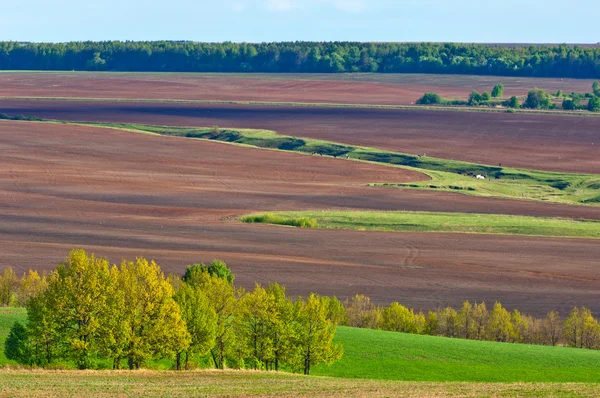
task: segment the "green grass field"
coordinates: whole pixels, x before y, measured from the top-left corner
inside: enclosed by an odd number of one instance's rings
[[[275,132],[267,130],[237,129],[219,129],[215,131],[211,128],[178,127],[112,123],[81,123],[47,120],[0,115],[0,119],[19,120],[30,122],[46,122],[92,126],[117,129],[133,132],[209,140],[273,150],[289,151],[305,154],[317,153],[326,156],[333,156],[403,168],[420,172],[428,176],[430,180],[410,183],[374,182],[370,185],[380,187],[446,191],[478,196],[560,203],[587,205],[600,205],[600,175],[549,172],[526,169],[511,168],[435,158],[425,157],[326,141],[280,135]],[[467,173],[487,175],[489,179],[481,180],[469,177]]]
[[[335,339],[345,347],[343,359],[329,367],[317,367],[313,374],[318,375],[351,378],[384,379],[389,380],[451,382],[600,382],[600,351],[569,348],[479,341],[407,334],[375,330],[339,327]]]
[[[490,214],[452,213],[406,212],[351,211],[292,211],[256,214],[242,217],[241,221],[251,223],[262,223],[310,228],[337,229],[345,229],[367,231],[475,233],[527,235],[557,237],[588,238],[600,239],[600,221],[575,219],[534,217]]]

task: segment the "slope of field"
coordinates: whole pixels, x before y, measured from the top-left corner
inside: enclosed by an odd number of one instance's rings
[[[263,372],[241,371],[193,371],[189,372],[159,371],[46,371],[0,370],[0,396],[39,398],[53,396],[70,398],[95,396],[110,397],[173,397],[208,396],[229,397],[233,396],[324,397],[459,397],[463,398],[488,396],[499,397],[597,397],[600,393],[600,384],[593,383],[443,383],[345,379],[325,377],[310,377]]]
[[[411,154],[426,154],[432,157],[495,165],[552,171],[600,174],[600,118],[554,115],[520,114],[384,109],[357,109],[278,107],[243,105],[169,104],[65,101],[0,100],[0,113],[65,120],[134,123],[161,125],[198,126],[218,125],[222,127],[268,129],[286,135],[311,138],[364,146]]]
[[[530,88],[538,87],[554,92],[561,90],[566,93],[591,91],[592,79],[524,78],[485,76],[415,74],[245,74],[147,73],[41,72],[0,72],[0,96],[154,99],[219,100],[244,101],[297,102],[403,105],[412,104],[426,92],[435,91],[445,97],[466,99],[472,90],[490,91],[495,84],[502,83],[506,88],[505,95],[525,95]]]
[[[232,221],[241,215],[259,211],[335,209],[449,211],[591,218],[600,219],[598,208],[476,198],[457,194],[365,187],[369,181],[417,181],[423,175],[396,168],[330,158],[261,150],[205,141],[147,135],[91,127],[0,121],[0,264],[12,265],[19,271],[54,268],[73,247],[83,247],[117,262],[124,256],[144,255],[155,259],[168,272],[182,273],[187,264],[221,258],[231,266],[240,285],[249,287],[258,282],[276,281],[286,285],[291,296],[314,291],[343,298],[359,293],[370,295],[376,302],[385,303],[396,300],[417,308],[434,308],[440,305],[459,306],[463,300],[501,301],[505,306],[541,315],[554,308],[566,312],[574,305],[585,305],[599,311],[600,294],[598,290],[600,247],[593,240],[458,234],[434,234],[288,229],[265,225],[248,225]]]
[[[506,343],[501,343],[416,335],[366,329],[339,327],[335,339],[344,345],[344,358],[329,367],[320,366],[313,374],[349,378],[380,379],[414,381],[422,381],[537,382],[597,382],[600,375],[600,351],[568,348]]]

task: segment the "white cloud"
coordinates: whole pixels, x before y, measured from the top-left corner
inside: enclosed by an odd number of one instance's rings
[[[356,14],[360,13],[366,9],[366,3],[362,0],[333,0],[332,4],[336,8],[340,10],[352,13],[356,13]]]
[[[236,12],[242,12],[246,10],[247,8],[245,4],[241,3],[236,1],[236,2],[231,3],[231,9],[235,11]]]
[[[292,0],[267,0],[266,3],[266,7],[268,10],[277,12],[278,11],[287,11],[293,8],[294,4],[293,5]]]

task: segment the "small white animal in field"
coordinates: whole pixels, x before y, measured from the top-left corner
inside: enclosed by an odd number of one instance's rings
[[[477,174],[476,179],[485,180],[485,177],[482,175],[478,175]]]

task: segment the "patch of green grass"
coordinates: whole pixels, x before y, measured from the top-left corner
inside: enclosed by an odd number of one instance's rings
[[[241,221],[248,223],[263,223],[281,225],[298,227],[303,228],[318,228],[318,223],[314,218],[306,217],[299,217],[295,218],[282,216],[270,213],[266,213],[259,215],[251,215],[242,217]]]
[[[22,323],[26,323],[26,310],[23,308],[12,308],[0,307],[0,365],[8,363],[12,363],[12,361],[8,361],[4,353],[4,344],[7,337],[14,322],[18,321]]]
[[[240,218],[244,222],[257,222],[281,225],[293,225],[296,220],[313,220],[312,224],[302,225],[309,228],[342,229],[369,231],[424,232],[482,233],[487,234],[507,234],[600,239],[600,221],[596,220],[532,217],[495,214],[418,212],[345,211],[344,211],[293,211],[251,215]]]
[[[416,381],[483,382],[600,382],[600,351],[560,347],[555,347],[467,340],[344,327],[338,327],[335,340],[344,345],[344,357],[329,367],[320,366],[315,369],[314,374],[318,375],[348,378]]]
[[[486,165],[400,153],[327,141],[281,135],[269,130],[200,128],[144,125],[140,124],[67,122],[54,120],[44,120],[46,122],[103,127],[143,133],[199,139],[203,139],[261,148],[327,156],[339,157],[405,168],[426,174],[432,180],[409,183],[398,183],[388,182],[370,184],[379,186],[458,192],[471,195],[551,202],[559,203],[597,205],[596,198],[600,197],[600,189],[597,184],[600,179],[600,175],[550,172],[525,169]],[[18,117],[0,115],[0,119],[18,120]],[[474,178],[475,175],[484,175],[488,178],[483,180]]]

